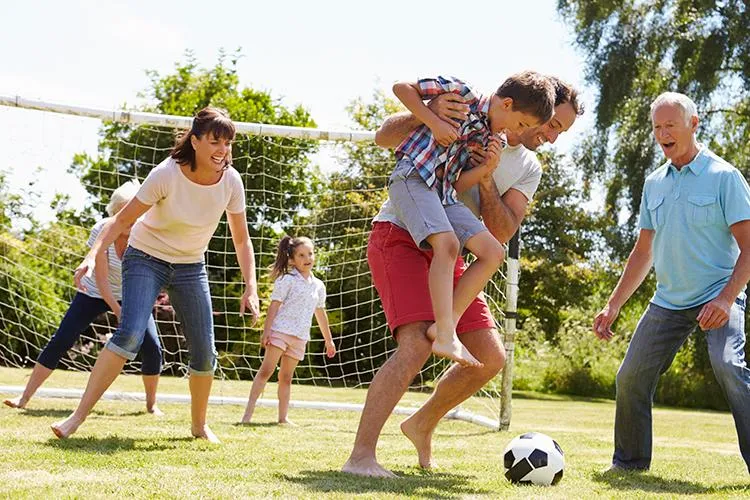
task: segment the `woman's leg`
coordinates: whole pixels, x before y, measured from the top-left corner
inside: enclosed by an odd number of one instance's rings
[[[250,423],[252,418],[257,400],[260,396],[265,388],[266,384],[273,374],[280,359],[284,352],[279,348],[272,345],[268,345],[265,350],[265,355],[260,368],[253,381],[248,401],[241,423]]]

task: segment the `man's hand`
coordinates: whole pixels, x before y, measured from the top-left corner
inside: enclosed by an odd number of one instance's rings
[[[469,110],[469,106],[464,103],[464,99],[459,95],[452,93],[446,93],[438,96],[429,101],[428,108],[441,119],[455,126],[457,122],[463,122],[467,118]]]
[[[728,321],[732,304],[732,303],[719,296],[703,306],[696,319],[699,323],[699,327],[704,331],[720,328]]]
[[[593,331],[598,339],[610,341],[614,334],[611,329],[611,326],[619,314],[619,308],[616,308],[608,303],[595,317],[593,325]]]

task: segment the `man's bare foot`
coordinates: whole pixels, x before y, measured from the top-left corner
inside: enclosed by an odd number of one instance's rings
[[[22,396],[21,396],[11,399],[5,399],[2,403],[11,408],[21,409],[25,408],[25,406],[27,402],[22,400]]]
[[[147,412],[155,416],[156,417],[162,417],[165,415],[163,411],[155,405],[154,404],[151,408],[147,407]]]
[[[213,432],[208,425],[205,425],[201,428],[197,429],[193,428],[192,433],[193,437],[197,439],[204,439],[211,443],[216,444],[220,444],[221,442],[217,436]]]
[[[60,439],[64,439],[70,436],[75,433],[83,421],[78,419],[71,415],[67,419],[53,423],[51,427],[52,432]]]
[[[449,359],[467,367],[479,367],[483,366],[468,350],[459,340],[457,336],[453,333],[452,337],[446,338],[442,336],[438,336],[432,345],[432,351],[436,356]]]
[[[360,476],[387,478],[397,478],[397,475],[381,466],[374,457],[365,459],[357,459],[350,457],[342,468],[342,472]]]
[[[419,466],[426,469],[431,469],[435,466],[432,461],[431,448],[432,432],[425,432],[418,427],[413,415],[406,419],[399,425],[402,432],[414,445],[417,451],[418,455]]]
[[[297,427],[299,426],[295,423],[287,419],[278,421],[278,424],[281,425],[293,427]]]

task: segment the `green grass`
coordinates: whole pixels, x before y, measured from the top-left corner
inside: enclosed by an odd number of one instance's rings
[[[611,457],[614,404],[610,401],[576,400],[559,397],[538,398],[525,392],[514,399],[511,432],[498,433],[462,422],[442,422],[435,435],[434,453],[440,469],[428,473],[417,468],[414,450],[398,430],[398,415],[388,420],[378,447],[380,462],[402,477],[392,480],[356,478],[338,472],[351,449],[360,414],[291,409],[290,417],[299,427],[275,426],[275,409],[258,408],[255,425],[247,427],[235,425],[243,410],[240,406],[214,406],[209,409],[210,424],[224,444],[215,446],[189,438],[189,406],[169,403],[161,406],[168,415],[160,419],[144,413],[141,402],[101,402],[76,435],[63,441],[53,438],[48,424],[69,414],[77,402],[70,400],[34,399],[25,412],[0,407],[0,497],[206,497],[237,498],[263,496],[352,498],[428,497],[433,498],[480,497],[652,498],[685,495],[725,497],[748,497],[750,490],[747,471],[738,450],[733,422],[729,413],[661,408],[655,410],[655,463],[647,474],[602,475]],[[547,433],[555,438],[566,452],[566,472],[561,484],[551,488],[512,486],[502,475],[502,450],[513,436],[531,430]],[[319,399],[363,402],[366,391],[306,387],[293,387],[292,399]],[[44,387],[83,388],[87,374],[57,371]],[[249,382],[216,381],[214,395],[247,396]],[[30,371],[0,368],[0,385],[22,385]],[[115,383],[113,390],[133,391],[141,389],[138,376],[121,376]],[[163,378],[161,392],[186,393],[186,380]],[[424,400],[424,394],[407,394],[405,406]],[[274,388],[270,385],[264,397],[274,397]]]

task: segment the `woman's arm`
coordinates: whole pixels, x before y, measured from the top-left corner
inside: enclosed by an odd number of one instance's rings
[[[259,300],[257,292],[257,282],[254,258],[254,251],[252,243],[249,237],[245,212],[239,213],[227,213],[227,218],[232,236],[234,247],[243,277],[245,285],[245,289],[240,307],[240,315],[244,314],[246,307],[250,307],[250,312],[255,322],[259,316]]]

